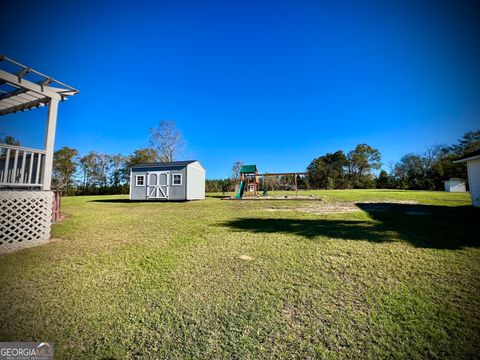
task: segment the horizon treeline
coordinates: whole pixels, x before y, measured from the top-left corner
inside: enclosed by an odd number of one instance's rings
[[[359,144],[352,150],[346,153],[342,150],[325,154],[316,158],[307,166],[305,178],[297,177],[297,183],[298,189],[366,189],[370,188],[391,189],[428,190],[444,190],[443,181],[456,177],[467,180],[467,169],[464,163],[456,164],[453,161],[473,151],[480,149],[480,130],[467,132],[453,145],[436,145],[427,147],[423,153],[408,153],[395,163],[382,164],[380,151],[367,144]],[[234,166],[231,178],[225,179],[211,179],[206,181],[206,192],[224,192],[233,191],[238,180],[236,180],[238,166],[237,162]],[[270,183],[264,186],[269,190],[292,190],[293,180],[285,177],[280,177],[273,179],[269,179]],[[260,192],[264,184],[260,182]]]
[[[427,147],[423,153],[407,153],[396,163],[382,164],[380,151],[367,144],[359,144],[352,150],[346,153],[341,150],[323,155],[313,159],[306,169],[307,175],[303,177],[297,177],[297,185],[299,189],[365,189],[370,188],[424,190],[443,190],[443,182],[453,177],[467,179],[467,170],[465,164],[453,164],[454,160],[470,152],[480,149],[480,130],[467,132],[453,145],[436,145]],[[129,169],[133,165],[158,161],[161,157],[156,149],[149,147],[138,149],[128,156],[120,154],[104,154],[92,151],[82,157],[77,150],[67,147],[63,147],[55,152],[52,185],[57,189],[68,195],[125,194],[129,192]],[[233,166],[237,173],[226,179],[206,179],[206,192],[232,192],[238,182],[238,163]],[[264,187],[268,190],[294,190],[293,179],[286,177],[268,178],[267,183],[260,182],[260,192]]]
[[[382,164],[380,151],[367,144],[359,144],[347,154],[340,150],[317,157],[306,167],[307,177],[297,177],[298,189],[365,189],[369,188],[425,190],[443,190],[443,181],[455,176],[467,180],[467,170],[465,164],[453,164],[454,160],[470,152],[480,149],[480,130],[466,132],[455,144],[430,146],[422,153],[407,153],[397,163]],[[77,150],[65,146],[54,153],[53,186],[67,195],[122,194],[129,193],[129,169],[133,165],[158,161],[161,157],[156,149],[149,147],[138,149],[128,156],[120,154],[103,154],[93,151],[81,156]],[[223,179],[206,179],[206,192],[233,192],[237,183],[238,173]],[[269,178],[265,184],[260,183],[260,191],[265,187],[269,190],[293,190],[293,179],[285,177],[277,178]],[[238,164],[234,165],[238,172]]]
[[[430,146],[422,153],[407,153],[396,163],[383,164],[380,151],[367,144],[359,144],[352,150],[346,153],[340,150],[322,155],[312,160],[306,169],[306,177],[297,177],[297,189],[365,189],[369,188],[427,190],[443,190],[443,182],[453,177],[467,179],[467,170],[465,164],[454,164],[454,160],[470,152],[480,149],[480,130],[466,132],[455,144]],[[76,149],[66,146],[54,152],[52,188],[62,191],[64,195],[128,194],[129,190],[129,168],[137,164],[171,160],[173,155],[166,157],[154,146],[137,149],[131,155],[115,154],[105,154],[93,151],[83,155]],[[232,175],[224,179],[206,179],[206,192],[229,192],[234,190],[238,180],[241,161],[237,161],[232,168]],[[260,190],[294,190],[294,177],[274,177],[260,182]],[[19,141],[10,136],[7,136],[0,141],[12,145],[20,145]]]
[[[307,184],[308,188],[333,189],[351,189],[380,188],[419,190],[444,190],[443,181],[456,177],[467,180],[467,169],[465,164],[455,164],[454,161],[468,153],[480,149],[480,130],[467,132],[453,145],[436,145],[427,147],[423,153],[407,153],[398,162],[386,164],[388,171],[382,167],[380,151],[365,144],[360,144],[353,150],[346,154],[341,149],[333,153],[328,153],[313,160],[307,168]]]

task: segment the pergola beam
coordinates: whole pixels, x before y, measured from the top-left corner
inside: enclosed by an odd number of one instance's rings
[[[54,145],[57,117],[58,103],[79,92],[77,90],[56,80],[39,72],[12,60],[0,55],[0,62],[6,61],[20,68],[17,72],[10,72],[0,69],[0,84],[6,84],[12,89],[6,89],[0,92],[0,116],[8,114],[31,109],[37,107],[48,105],[47,119],[46,124],[44,151],[45,156],[38,154],[37,164],[36,179],[35,183],[41,185],[42,190],[51,190],[51,184]],[[21,169],[17,169],[19,152],[15,150],[15,159],[13,165],[15,175],[19,171],[24,175],[26,156],[24,151],[23,155]],[[29,73],[35,74],[41,78],[38,82],[33,82],[27,78]],[[29,183],[31,183],[32,177],[33,159],[30,163]],[[40,161],[43,156],[44,162]],[[48,86],[53,83],[55,86]],[[40,175],[42,179],[40,183]]]
[[[4,108],[0,107],[0,116],[9,114],[23,111],[38,107],[43,106],[49,102],[49,98],[42,98],[44,99],[39,99],[30,101],[27,103],[15,106]]]
[[[2,95],[0,95],[0,101],[4,99],[9,99],[7,98],[15,96],[21,94],[22,94],[30,90],[23,88],[21,88],[11,92],[6,92]]]
[[[24,77],[25,75],[29,73],[31,69],[27,67],[23,68],[17,75],[18,78],[20,79]]]
[[[57,91],[50,87],[46,86],[42,86],[25,79],[18,78],[17,76],[0,69],[0,79],[4,80],[8,83],[20,88],[23,88],[37,93],[56,100],[58,101],[63,100],[61,96]],[[64,89],[60,89],[64,91],[69,91]]]

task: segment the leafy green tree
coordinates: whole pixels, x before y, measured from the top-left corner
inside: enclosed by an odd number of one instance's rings
[[[110,155],[108,161],[109,159],[109,171],[110,169],[109,178],[109,182],[112,187],[117,188],[128,181],[128,172],[125,171],[128,158],[126,156],[119,154],[114,155]]]
[[[373,173],[374,170],[379,170],[381,166],[381,155],[378,149],[376,149],[366,144],[358,144],[355,149],[349,152],[347,156],[340,150],[334,153],[328,153],[313,160],[307,168],[307,183],[310,188],[362,188],[375,187],[375,183]]]
[[[427,189],[429,188],[426,181],[427,174],[427,170],[426,163],[424,159],[421,155],[411,153],[402,157],[400,161],[395,165],[395,171],[394,169],[395,176],[402,188],[419,190],[417,189]]]
[[[393,188],[395,187],[394,179],[385,170],[381,170],[377,179],[376,180],[376,188],[382,189]]]
[[[160,158],[157,150],[151,147],[146,147],[148,148],[143,148],[135,150],[132,154],[125,159],[124,166],[121,171],[126,182],[129,183],[130,168],[135,165],[141,164],[159,162]]]
[[[138,149],[133,152],[133,154],[129,156],[126,162],[126,166],[129,168],[135,165],[146,163],[149,163],[158,162],[160,159],[158,152],[154,149],[150,147],[139,149]]]
[[[360,188],[373,187],[373,180],[372,171],[381,169],[381,156],[380,151],[366,144],[358,144],[355,149],[349,152],[347,156],[348,162],[348,175],[350,182],[353,187]]]
[[[459,177],[467,180],[467,170],[464,164],[455,164],[454,161],[467,153],[480,149],[480,130],[478,131],[470,131],[466,133],[459,139],[457,143],[450,146],[430,146],[421,154],[406,154],[395,166],[394,175],[396,180],[400,187],[408,189],[443,190],[443,181],[453,177]]]
[[[458,140],[457,144],[452,145],[450,148],[451,152],[455,153],[458,156],[462,156],[466,154],[480,149],[480,129],[475,131],[469,131],[464,134],[462,138]]]
[[[223,179],[221,182],[221,187],[222,193],[224,193],[225,195],[226,192],[233,191],[235,187],[235,182],[231,180],[233,179],[228,178],[227,179]]]
[[[98,159],[98,153],[92,151],[80,158],[79,162],[82,173],[83,181],[82,181],[84,189],[88,189],[94,187],[98,185],[97,181],[99,177],[99,171],[97,157]]]
[[[53,161],[53,174],[52,181],[53,187],[59,190],[68,195],[69,191],[73,188],[74,178],[77,169],[78,163],[78,156],[79,154],[77,149],[70,148],[66,146],[54,152]]]
[[[96,163],[95,165],[96,171],[96,183],[101,187],[103,195],[107,192],[107,188],[110,162],[110,155],[106,154],[101,154],[97,153],[96,155],[97,155],[95,159]]]
[[[347,165],[347,159],[343,151],[340,150],[334,153],[328,153],[313,160],[307,168],[307,181],[310,188],[327,188],[332,185],[334,188],[337,182],[345,177],[345,169]]]
[[[6,144],[8,145],[19,146],[21,145],[19,140],[9,135],[7,135],[2,138],[0,138],[0,143]]]
[[[297,184],[297,188],[300,189],[307,189],[307,181],[306,177],[305,177],[301,175],[297,175],[297,180],[296,178]]]
[[[439,190],[443,189],[443,181],[456,177],[467,179],[468,177],[466,165],[461,163],[460,164],[454,163],[454,160],[476,150],[480,149],[480,130],[476,131],[470,131],[466,133],[460,138],[456,144],[449,146],[444,146],[440,148],[438,157],[432,165],[432,171],[434,178],[435,188]]]
[[[225,193],[231,191],[233,191],[235,186],[235,182],[231,181],[233,180],[228,178],[226,179],[206,179],[205,183],[206,183],[205,191],[208,192],[221,192]]]
[[[335,184],[335,180],[331,177],[327,177],[326,180],[326,189],[334,189]]]

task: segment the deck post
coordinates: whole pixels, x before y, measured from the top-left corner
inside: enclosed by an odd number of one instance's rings
[[[51,190],[51,181],[53,162],[54,143],[55,137],[58,104],[59,100],[52,98],[49,103],[48,108],[46,128],[45,141],[45,158],[43,176],[42,186],[42,190]]]

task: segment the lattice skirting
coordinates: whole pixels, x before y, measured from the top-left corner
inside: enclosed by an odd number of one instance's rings
[[[0,254],[6,253],[28,247],[37,245],[48,240],[50,236],[52,217],[53,192],[49,191],[6,191],[0,191]]]

